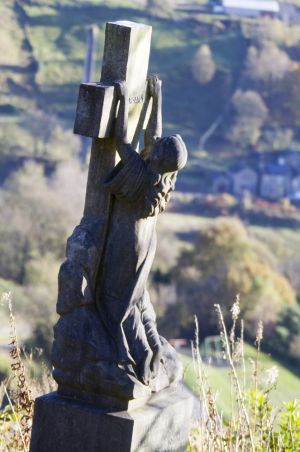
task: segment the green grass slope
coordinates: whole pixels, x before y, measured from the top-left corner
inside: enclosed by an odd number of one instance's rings
[[[271,394],[271,399],[276,407],[281,407],[285,402],[299,398],[300,392],[300,380],[299,376],[265,353],[261,353],[259,359],[259,381],[263,383],[267,377],[266,370],[276,366],[279,373],[276,389]],[[223,413],[225,417],[229,417],[231,412],[231,387],[228,367],[216,367],[205,365],[204,368],[209,382],[216,397],[218,409]],[[199,395],[199,385],[191,356],[181,355],[185,370],[184,375],[184,380],[187,385],[195,394]],[[255,361],[256,357],[256,349],[249,344],[245,344],[246,381],[246,387],[249,387],[250,382],[253,369],[251,362]],[[238,368],[238,373],[241,383],[243,379],[242,368]]]
[[[91,24],[97,24],[100,29],[98,47],[98,64],[95,79],[99,79],[106,21],[126,19],[153,25],[152,49],[149,72],[158,74],[163,79],[165,101],[164,106],[165,130],[181,133],[191,146],[196,145],[201,134],[221,112],[235,85],[246,48],[246,43],[237,29],[216,33],[204,23],[200,23],[192,17],[185,17],[183,13],[176,13],[176,19],[151,17],[137,2],[133,5],[128,1],[78,0],[22,2],[18,1],[2,0],[0,7],[0,15],[2,19],[0,53],[1,84],[0,93],[0,125],[9,124],[9,135],[25,135],[30,133],[30,126],[24,123],[24,119],[30,109],[36,108],[58,115],[65,127],[72,128],[79,84],[81,80],[85,50],[86,30]],[[194,81],[191,71],[191,63],[198,48],[204,41],[210,45],[218,68],[216,76],[208,86],[201,87]],[[0,142],[10,139],[6,136],[0,138]]]

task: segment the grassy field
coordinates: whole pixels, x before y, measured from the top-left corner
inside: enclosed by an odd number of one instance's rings
[[[300,397],[300,377],[285,367],[265,353],[261,353],[259,360],[259,371],[261,376],[258,380],[263,381],[266,377],[266,370],[274,366],[278,368],[279,374],[276,388],[270,397],[275,406],[279,407],[286,402]],[[225,417],[229,417],[231,412],[231,389],[229,371],[229,367],[216,367],[205,365],[204,368],[209,382],[216,397],[219,410],[223,413]],[[191,356],[181,355],[185,370],[184,377],[184,381],[195,394],[199,395],[199,387]],[[249,387],[249,383],[251,379],[252,370],[251,359],[253,362],[256,358],[256,349],[249,344],[245,344],[246,378],[246,387]],[[243,380],[241,367],[238,371],[241,382]]]
[[[182,250],[192,246],[193,242],[197,236],[197,234],[202,227],[212,221],[213,219],[194,214],[187,214],[168,211],[159,217],[158,222],[159,239],[158,242],[158,255],[157,259],[161,260],[161,256],[165,250],[164,242],[172,240],[173,245],[172,250],[172,256],[170,260],[165,261],[166,265],[174,263],[178,255]],[[247,225],[250,235],[263,242],[276,257],[279,266],[283,267],[292,262],[299,260],[300,250],[300,229],[280,228],[273,229],[269,227]]]
[[[298,228],[293,229],[285,228],[275,228],[277,229],[266,228],[259,226],[250,226],[250,230],[253,235],[266,244],[275,255],[278,259],[281,264],[285,264],[293,260],[299,259],[300,245],[300,229]]]
[[[157,73],[163,79],[165,101],[164,115],[165,132],[171,131],[181,133],[192,149],[196,146],[200,136],[222,111],[235,86],[246,50],[246,43],[238,29],[215,34],[205,23],[178,12],[175,18],[159,18],[151,16],[142,6],[142,2],[114,1],[105,2],[101,0],[53,1],[42,0],[29,4],[4,0],[0,6],[1,16],[7,18],[3,21],[0,34],[7,37],[8,41],[0,40],[4,50],[0,54],[1,81],[0,100],[0,120],[2,124],[9,122],[10,134],[19,135],[30,132],[28,125],[24,126],[24,118],[30,109],[42,109],[47,112],[57,115],[66,128],[72,128],[79,84],[82,76],[87,28],[95,23],[99,26],[98,45],[98,63],[94,79],[99,80],[104,39],[105,22],[125,19],[145,23],[150,23],[153,27],[152,49],[149,69],[149,73]],[[193,78],[191,71],[191,64],[198,47],[203,43],[208,43],[211,47],[218,69],[216,76],[208,86],[200,87]],[[29,147],[27,143],[23,150],[26,154]],[[17,145],[22,146],[22,140]]]

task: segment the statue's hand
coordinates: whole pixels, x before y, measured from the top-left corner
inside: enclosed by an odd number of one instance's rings
[[[152,377],[154,377],[154,379],[157,375],[159,370],[159,366],[163,359],[162,347],[158,347],[153,353],[153,355],[151,363],[151,367]]]
[[[160,95],[162,82],[155,74],[148,79],[148,90],[150,97],[158,97],[159,93]]]
[[[153,356],[152,351],[149,350],[145,356],[143,361],[140,366],[140,377],[142,381],[145,385],[149,385],[149,383],[151,379],[151,366],[152,358]]]
[[[119,82],[115,82],[115,89],[118,99],[120,99],[122,97],[126,97],[127,95],[127,85],[126,81],[117,81]]]

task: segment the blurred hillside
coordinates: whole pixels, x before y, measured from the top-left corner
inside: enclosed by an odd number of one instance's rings
[[[89,1],[85,0],[52,2],[44,0],[34,1],[17,1],[4,0],[1,4],[1,47],[0,51],[1,79],[0,109],[2,130],[0,155],[2,159],[10,159],[14,156],[31,156],[55,160],[68,158],[72,150],[59,141],[63,130],[72,129],[78,88],[82,76],[85,51],[86,32],[90,25],[97,24],[100,29],[98,47],[99,51],[98,66],[95,72],[95,81],[99,78],[106,21],[125,19],[151,24],[153,28],[152,49],[149,72],[158,74],[164,81],[164,105],[165,133],[171,130],[182,133],[191,149],[195,147],[201,135],[222,110],[234,88],[246,50],[246,42],[238,29],[220,33],[213,31],[213,26],[202,23],[180,11],[170,18],[153,16],[145,12],[140,2]],[[192,64],[195,53],[202,42],[210,42],[218,67],[218,72],[210,87],[201,87],[192,75]]]
[[[200,162],[210,168],[223,169],[241,158],[247,160],[253,151],[261,153],[289,149],[299,150],[299,110],[300,56],[299,49],[300,31],[299,14],[289,23],[267,17],[243,18],[212,14],[209,2],[203,0],[192,3],[200,8],[189,9],[190,2],[167,1],[162,8],[157,0],[112,1],[92,0],[59,1],[35,0],[2,0],[0,7],[1,19],[0,70],[0,154],[1,164],[0,175],[3,181],[11,170],[28,158],[38,159],[51,171],[55,163],[77,154],[79,143],[77,137],[71,136],[79,84],[82,79],[87,30],[95,23],[99,28],[97,43],[97,63],[93,79],[99,80],[106,21],[125,19],[152,24],[153,34],[149,73],[157,73],[164,82],[164,133],[181,133],[189,147],[192,165]],[[197,169],[183,185],[187,190],[198,191],[198,187],[189,182],[194,176],[201,178]]]
[[[241,293],[242,312],[246,317],[246,333],[251,341],[253,326],[260,317],[268,326],[267,343],[270,350],[299,364],[300,318],[299,296],[300,244],[300,210],[282,196],[277,203],[257,201],[251,197],[218,193],[206,196],[219,172],[243,161],[253,170],[253,158],[261,169],[261,156],[272,159],[272,153],[291,151],[298,154],[300,147],[300,22],[287,23],[267,17],[254,19],[213,15],[206,1],[194,2],[198,9],[190,11],[188,2],[145,0],[2,0],[0,6],[0,198],[1,213],[0,234],[0,291],[13,290],[21,337],[28,345],[42,347],[47,359],[52,332],[58,268],[63,259],[66,239],[80,219],[83,204],[87,167],[78,163],[80,141],[72,132],[79,83],[82,79],[87,30],[95,24],[99,27],[95,81],[99,79],[106,22],[124,19],[151,24],[153,33],[149,72],[158,74],[163,81],[164,99],[164,133],[180,133],[186,142],[190,155],[188,167],[178,178],[179,193],[174,194],[169,213],[164,214],[159,221],[160,240],[151,283],[152,298],[161,317],[160,324],[166,335],[193,337],[193,314],[198,314],[203,323],[208,317],[203,334],[215,334],[217,327],[212,316],[205,317],[204,310],[211,311],[214,301],[229,307],[237,293]],[[6,342],[7,317],[1,307],[0,326],[2,343]],[[205,242],[211,245],[204,254]]]

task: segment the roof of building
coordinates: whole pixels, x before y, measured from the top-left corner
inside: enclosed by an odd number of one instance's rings
[[[242,9],[266,12],[275,13],[279,13],[280,11],[280,6],[278,1],[274,0],[223,0],[222,3],[224,8]]]
[[[256,173],[256,171],[250,166],[243,162],[237,162],[230,166],[229,171],[232,175],[233,172],[234,174],[246,171],[250,171],[254,173]]]
[[[264,169],[263,174],[274,175],[280,175],[278,176],[286,175],[290,174],[290,170],[288,166],[287,165],[273,164],[267,164]]]

